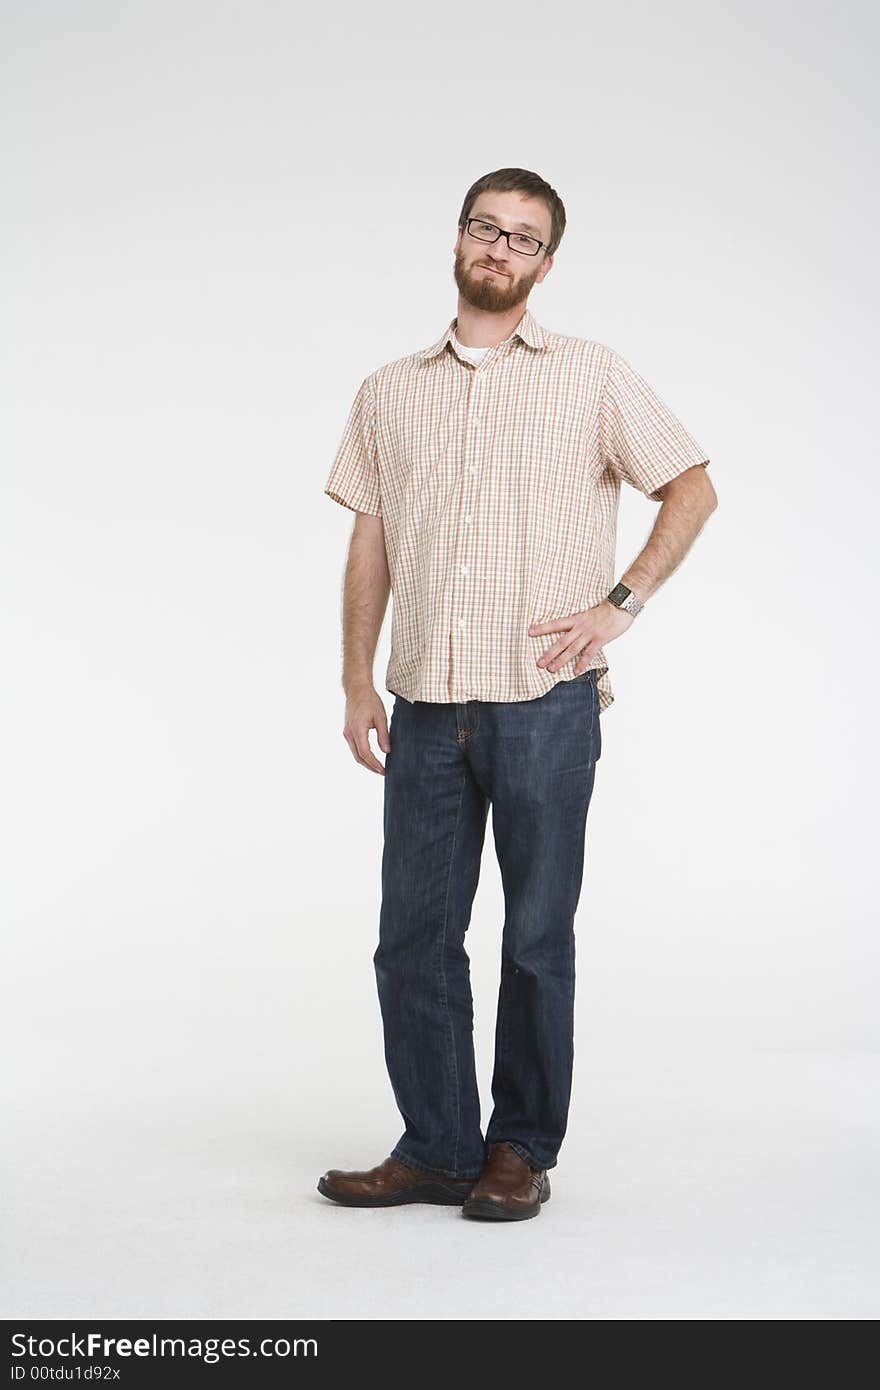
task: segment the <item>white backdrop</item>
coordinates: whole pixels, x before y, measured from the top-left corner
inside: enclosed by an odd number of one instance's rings
[[[293,4],[233,6],[177,2],[3,5],[3,379],[0,574],[4,1005],[9,1057],[4,1188],[11,1206],[4,1315],[493,1318],[546,1318],[863,1317],[876,1315],[877,1108],[876,687],[877,352],[875,16],[867,5],[687,4],[414,11],[403,4],[301,13]],[[452,246],[463,193],[480,174],[509,164],[539,171],[563,196],[569,224],[549,276],[528,305],[547,328],[607,342],[635,364],[706,449],[720,504],[687,558],[628,633],[606,648],[616,699],[603,720],[579,914],[575,1091],[550,1205],[511,1238],[440,1207],[343,1212],[314,1192],[321,1171],[381,1162],[403,1129],[386,1077],[372,963],[378,928],[382,778],[356,765],[341,734],[340,590],[352,516],[321,492],[355,391],[367,371],[435,340],[455,311]],[[490,828],[469,938],[485,1122],[504,911]],[[646,539],[658,507],[624,488],[617,567],[621,574]],[[430,1240],[433,1263],[402,1281],[402,1261]],[[374,669],[384,691],[391,608]]]

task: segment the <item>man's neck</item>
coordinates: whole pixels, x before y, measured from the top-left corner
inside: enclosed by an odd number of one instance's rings
[[[455,330],[456,337],[461,344],[468,347],[492,347],[505,340],[511,335],[524,316],[526,305],[520,304],[503,314],[476,309],[468,303],[459,300]]]

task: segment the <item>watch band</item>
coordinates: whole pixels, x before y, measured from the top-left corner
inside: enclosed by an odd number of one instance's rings
[[[607,601],[636,617],[645,606],[628,587],[622,583],[618,583],[607,596]]]

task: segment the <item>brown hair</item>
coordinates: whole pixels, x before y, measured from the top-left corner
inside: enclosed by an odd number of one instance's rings
[[[562,238],[566,223],[565,209],[561,199],[554,189],[536,173],[518,168],[504,168],[484,175],[471,186],[466,195],[458,221],[459,227],[464,228],[470,215],[470,210],[478,196],[485,191],[507,192],[512,191],[520,192],[528,196],[542,199],[551,211],[551,236],[544,255],[549,257],[554,254]]]

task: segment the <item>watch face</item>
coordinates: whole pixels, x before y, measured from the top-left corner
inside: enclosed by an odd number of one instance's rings
[[[628,587],[619,582],[609,595],[609,600],[619,606],[628,598],[631,592]]]

